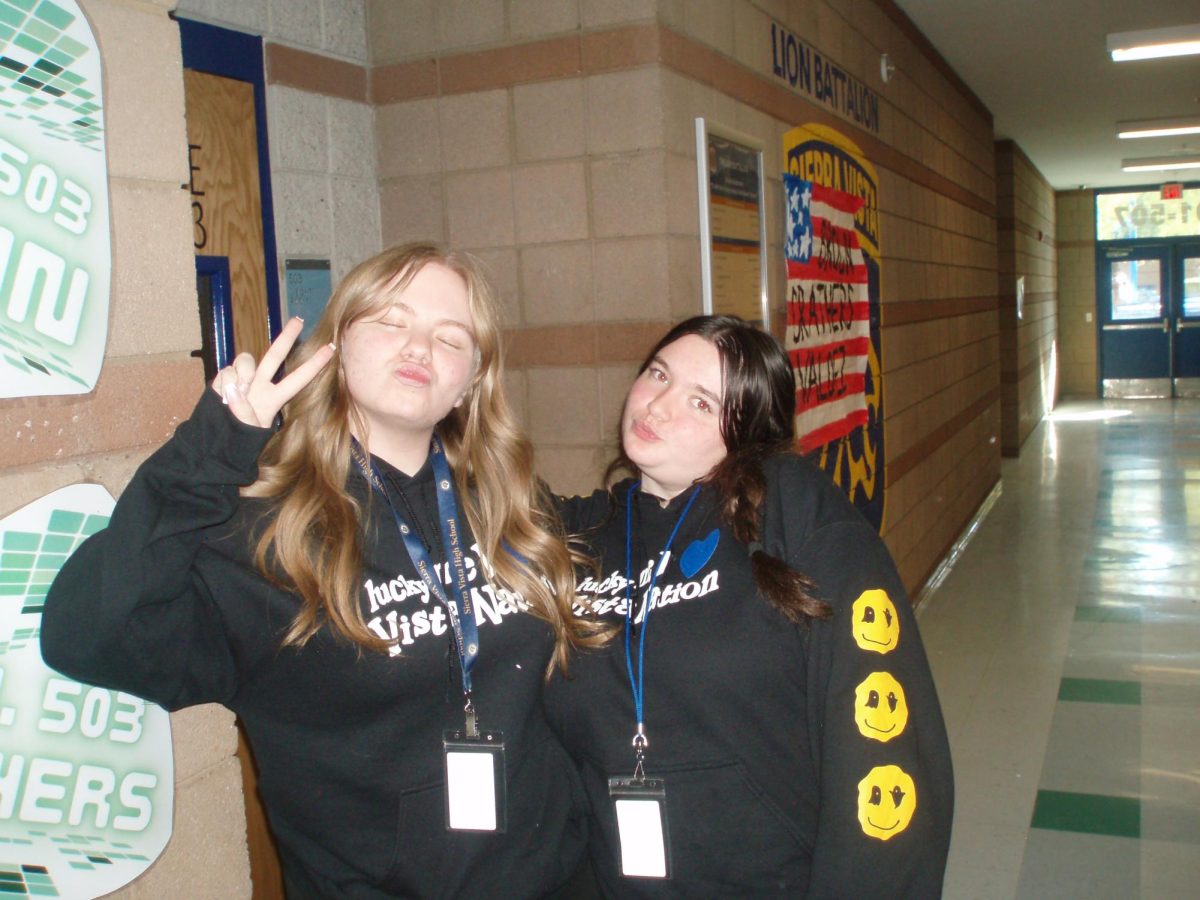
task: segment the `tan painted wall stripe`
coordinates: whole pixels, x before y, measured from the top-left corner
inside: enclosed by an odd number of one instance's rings
[[[674,322],[668,320],[639,322],[552,326],[507,330],[504,335],[507,364],[513,367],[546,366],[590,366],[617,363],[641,362],[647,352]]]
[[[59,397],[23,398],[22,403],[0,405],[0,433],[17,436],[6,443],[4,469],[95,454],[119,453],[135,447],[162,444],[182,419],[187,417],[204,387],[202,363],[194,359],[163,361],[161,357],[147,361],[137,358],[106,359],[97,386],[90,394]],[[139,402],[128,402],[135,395]]]
[[[370,70],[371,101],[381,104],[508,87],[523,83],[561,79],[638,67],[660,61],[659,29],[652,25],[639,25],[586,34],[520,44],[490,50],[451,54],[437,58],[384,65]]]
[[[266,79],[268,83],[288,86],[313,93],[345,99],[363,103],[368,102],[368,80],[367,71],[364,67],[318,54],[267,42],[266,47]]]
[[[438,90],[438,65],[436,60],[429,59],[412,62],[397,63],[373,68],[370,72],[370,98],[372,103],[380,105],[437,96]]]
[[[964,297],[884,303],[881,312],[883,328],[911,324],[963,315],[974,315],[982,312],[995,311],[1000,303],[995,295],[976,297]]]
[[[585,73],[595,74],[642,66],[660,61],[662,54],[662,34],[658,26],[647,24],[591,33],[584,36],[582,42],[582,59]]]
[[[465,54],[442,57],[438,63],[441,94],[456,94],[509,86],[521,83],[577,76],[582,71],[578,37],[563,39],[554,39]]]

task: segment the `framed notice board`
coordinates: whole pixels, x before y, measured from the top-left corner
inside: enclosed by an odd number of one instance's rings
[[[769,322],[767,290],[766,223],[764,213],[763,146],[751,138],[697,118],[695,122],[700,223],[703,311],[707,314],[734,314],[765,328]]]

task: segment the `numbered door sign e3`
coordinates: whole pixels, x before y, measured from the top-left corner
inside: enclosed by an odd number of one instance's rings
[[[174,778],[169,718],[162,708],[128,694],[75,682],[46,667],[38,647],[42,608],[50,584],[68,556],[88,536],[106,525],[115,503],[101,486],[78,484],[54,492],[0,520],[0,885],[21,895],[90,898],[108,894],[142,874],[161,853],[171,836]]]
[[[0,99],[3,127],[0,139],[0,398],[88,393],[95,386],[101,368],[107,334],[111,263],[108,186],[99,52],[89,23],[74,0],[2,1],[0,5]]]

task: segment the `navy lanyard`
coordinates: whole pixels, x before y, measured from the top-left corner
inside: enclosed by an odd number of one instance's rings
[[[632,515],[635,493],[642,482],[636,481],[629,488],[627,494],[626,525],[626,569],[625,590],[626,602],[625,629],[625,651],[627,668],[635,709],[637,728],[633,741],[637,762],[635,777],[644,777],[643,765],[644,751],[648,745],[644,724],[643,708],[644,692],[644,655],[645,639],[657,577],[678,532],[700,491],[699,484],[694,488],[670,533],[663,551],[663,562],[651,560],[651,575],[649,587],[644,600],[639,635],[638,661],[636,677],[634,671],[631,647],[631,637],[633,616]]]
[[[440,439],[434,436],[431,443],[430,454],[435,481],[443,548],[453,579],[453,590],[448,598],[436,574],[427,550],[413,528],[391,501],[375,463],[364,460],[356,440],[354,446],[356,460],[373,488],[388,504],[411,560],[431,592],[445,608],[449,617],[459,656],[469,735],[474,736],[477,730],[472,699],[471,672],[479,656],[478,628],[467,580],[459,524],[462,520],[455,495],[453,478]]]

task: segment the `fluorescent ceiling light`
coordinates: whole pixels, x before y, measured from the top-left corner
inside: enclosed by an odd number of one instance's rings
[[[1173,156],[1126,159],[1122,161],[1122,171],[1129,172],[1166,171],[1184,169],[1200,169],[1200,155],[1195,156]]]
[[[1193,134],[1200,134],[1200,116],[1194,116],[1117,122],[1117,137],[1123,139],[1178,136]]]
[[[1111,34],[1107,36],[1107,48],[1113,60],[1118,62],[1185,55],[1200,54],[1200,24]]]

